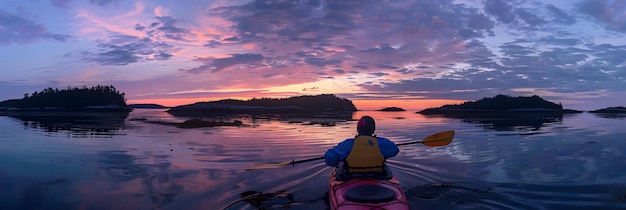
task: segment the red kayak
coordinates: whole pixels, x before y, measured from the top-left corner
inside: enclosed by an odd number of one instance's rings
[[[337,180],[336,173],[334,169],[330,177],[329,197],[331,209],[360,209],[377,210],[388,209],[399,210],[410,209],[405,195],[398,181],[394,176],[389,179],[385,179],[366,177],[351,178],[343,180]]]

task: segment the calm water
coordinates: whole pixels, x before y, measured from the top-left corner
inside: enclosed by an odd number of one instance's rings
[[[225,120],[241,119],[246,126],[191,129],[185,129],[131,120],[137,118],[181,122],[187,118],[171,116],[162,110],[135,110],[127,116],[112,116],[100,114],[79,114],[72,116],[0,117],[0,209],[268,209],[279,208],[302,209],[326,209],[328,177],[332,169],[317,161],[279,169],[243,171],[248,167],[266,163],[276,163],[322,156],[329,147],[355,134],[355,120],[364,115],[372,115],[377,121],[377,134],[400,143],[418,140],[431,134],[451,129],[456,131],[456,137],[450,146],[428,147],[421,145],[402,146],[399,155],[388,162],[402,184],[413,209],[626,209],[626,119],[622,117],[599,116],[587,113],[538,120],[520,119],[461,119],[423,116],[412,112],[357,112],[341,119],[284,118],[277,116],[258,118],[239,116]]]

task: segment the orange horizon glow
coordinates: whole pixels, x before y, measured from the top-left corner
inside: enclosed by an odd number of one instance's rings
[[[221,99],[213,98],[163,98],[159,99],[149,99],[127,100],[126,104],[156,104],[169,107],[191,104],[198,102],[202,102],[215,101],[223,99],[227,99],[225,98],[219,98]]]
[[[360,100],[351,100],[356,107],[360,110],[366,111],[367,110],[375,110],[382,109],[388,107],[397,107],[412,111],[419,111],[424,109],[431,108],[439,107],[443,105],[454,104],[459,104],[464,102],[467,100],[460,100],[438,99],[420,99],[406,100],[402,99],[388,100],[383,99],[371,100]]]
[[[357,99],[355,100],[351,100],[358,110],[365,111],[372,110],[376,110],[388,107],[397,107],[412,111],[418,111],[429,108],[439,107],[443,105],[454,104],[459,104],[465,102],[466,100],[433,99],[416,99],[410,100],[392,99],[388,100],[384,99],[371,99],[363,100]],[[198,102],[204,102],[221,100],[227,98],[169,98],[171,99],[166,98],[162,99],[151,99],[129,100],[128,99],[127,104],[157,104],[169,107],[191,104]],[[229,98],[234,99],[247,100],[247,98],[236,98]]]

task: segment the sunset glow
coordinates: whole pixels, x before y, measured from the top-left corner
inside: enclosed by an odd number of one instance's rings
[[[523,0],[515,3],[501,0],[473,1],[441,1],[419,0],[382,2],[340,1],[256,1],[252,0],[187,2],[106,0],[91,1],[55,0],[51,1],[7,1],[0,4],[0,47],[3,66],[0,77],[0,101],[17,98],[48,87],[61,88],[72,86],[112,85],[126,94],[129,103],[155,103],[167,106],[174,106],[209,100],[269,97],[279,98],[303,95],[332,94],[352,100],[358,109],[369,110],[392,106],[413,110],[490,97],[500,94],[516,96],[538,95],[550,101],[563,103],[565,108],[589,110],[626,104],[626,15],[626,5],[621,1],[598,1],[592,0],[558,1]]]

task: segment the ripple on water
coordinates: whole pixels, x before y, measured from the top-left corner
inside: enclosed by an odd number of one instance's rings
[[[243,170],[255,165],[305,159],[322,156],[327,149],[355,134],[354,120],[334,121],[334,126],[279,121],[272,119],[242,120],[251,126],[217,128],[184,129],[125,120],[123,129],[106,139],[90,138],[73,138],[62,132],[52,133],[23,124],[17,119],[0,117],[0,187],[0,207],[16,207],[16,200],[32,198],[31,202],[41,208],[58,209],[76,209],[80,207],[98,209],[214,209],[228,206],[233,209],[282,208],[305,209],[328,209],[328,181],[331,170],[320,160],[277,169],[250,171]],[[606,119],[593,116],[567,117],[558,122],[543,123],[538,127],[509,127],[503,131],[494,126],[441,117],[426,117],[407,112],[401,113],[358,112],[352,118],[356,119],[363,115],[373,115],[377,121],[377,133],[400,143],[419,140],[431,134],[447,130],[456,130],[456,137],[452,143],[444,147],[429,147],[418,145],[402,147],[399,155],[387,161],[407,193],[412,208],[437,209],[626,209],[626,187],[624,183],[625,148],[623,119]],[[146,114],[146,118],[170,120],[182,119],[159,112]],[[133,112],[130,117],[143,114]]]

